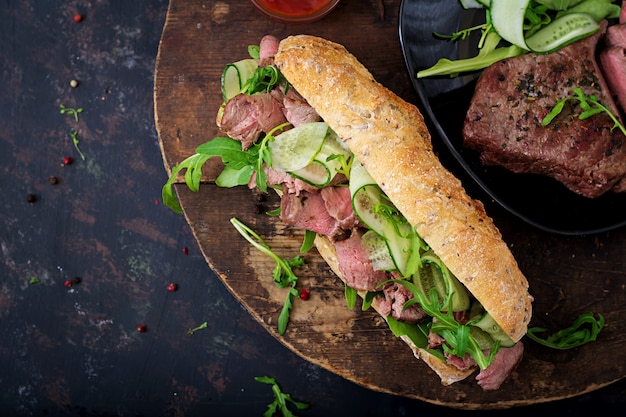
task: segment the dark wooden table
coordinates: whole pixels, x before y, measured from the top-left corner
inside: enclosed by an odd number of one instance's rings
[[[296,413],[303,416],[362,415],[381,416],[416,415],[420,413],[461,413],[431,403],[367,389],[302,358],[274,338],[246,311],[209,267],[185,218],[164,207],[160,200],[161,187],[167,178],[155,125],[153,103],[154,70],[169,3],[165,1],[54,2],[10,1],[0,8],[0,156],[2,160],[0,226],[0,416],[54,416],[238,416],[261,415],[272,398],[269,386],[254,381],[255,376],[270,375],[296,399],[310,403],[311,409]],[[492,415],[527,415],[532,413],[587,414],[604,407],[626,406],[626,384],[624,380],[570,399],[486,413]],[[253,25],[283,33],[306,30],[269,22],[244,1],[237,2],[238,15],[220,22],[219,10],[231,2],[196,1],[192,11],[197,21],[192,30],[207,30],[206,11],[213,11],[214,24],[238,24],[248,39],[258,37]],[[575,244],[570,264],[545,273],[564,279],[583,279],[586,271],[578,260],[589,250],[596,254],[595,270],[624,261],[605,258],[618,252],[610,242],[625,233],[621,231],[585,238],[566,238],[567,244]],[[333,20],[353,10],[383,33],[394,33],[398,1],[386,1],[383,15],[376,1],[344,0]],[[506,234],[529,246],[533,237],[558,245],[563,239],[534,232],[517,235],[520,226],[496,209],[494,215]],[[385,73],[385,65],[402,66],[396,37],[384,39],[395,60],[381,63],[374,54],[360,48],[360,56],[375,73]],[[407,99],[414,100],[405,73],[398,71],[382,80]],[[623,296],[624,270],[604,269],[613,289]],[[71,114],[60,114],[60,105],[81,110],[76,121]],[[536,266],[550,255],[542,252],[536,255]],[[206,322],[208,327],[189,334],[188,330]],[[247,44],[244,40],[233,43],[233,51]],[[167,291],[170,282],[178,283],[178,291]],[[83,14],[83,21],[74,22],[74,14]],[[71,79],[79,81],[76,89],[70,86]],[[73,163],[64,165],[64,158],[70,156]],[[535,272],[532,261],[524,264]],[[145,332],[137,331],[145,323]]]

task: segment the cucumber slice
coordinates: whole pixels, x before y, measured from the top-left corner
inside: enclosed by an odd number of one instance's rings
[[[489,350],[493,347],[494,341],[490,334],[486,332],[478,327],[471,326],[469,330],[471,335],[477,343],[482,351]]]
[[[221,82],[222,93],[224,102],[228,101],[231,98],[240,93],[245,83],[255,72],[258,67],[258,63],[257,60],[249,58],[250,59],[244,59],[227,65],[222,73]]]
[[[327,135],[329,128],[327,124],[323,122],[314,122],[312,123],[307,123],[286,131],[275,137],[269,144],[272,160],[272,166],[287,172],[292,172],[297,171],[307,166],[315,159],[321,148]]]
[[[396,268],[402,276],[407,277],[416,272],[419,264],[419,252],[414,247],[418,238],[410,225],[388,199],[359,161],[354,160],[351,167],[349,188],[351,192],[353,208],[355,213],[364,224],[384,238]],[[386,206],[385,215],[379,208]]]
[[[288,171],[291,175],[312,185],[318,187],[324,187],[332,180],[331,173],[327,166],[323,163],[317,160],[314,160],[303,168],[293,171]]]
[[[380,270],[387,271],[395,269],[395,265],[389,251],[388,247],[384,238],[377,233],[369,229],[362,237],[362,244],[367,254],[368,258],[372,263],[374,270]]]
[[[547,53],[552,52],[570,43],[587,36],[597,31],[599,27],[598,23],[589,15],[584,13],[568,13],[557,18],[528,38],[525,37],[524,28],[524,19],[530,0],[514,0],[498,1],[492,0],[490,10],[493,26],[497,33],[505,40],[523,49],[538,53]]]
[[[510,347],[516,344],[508,335],[507,336],[504,332],[489,313],[485,312],[482,318],[477,321],[470,323],[473,326],[477,327],[481,329],[487,333],[495,340],[500,340],[501,346],[506,347]]]
[[[434,287],[439,295],[441,301],[448,295],[451,294],[452,307],[452,311],[466,311],[470,306],[470,300],[466,289],[458,280],[447,268],[438,256],[431,250],[422,254],[421,258],[423,265],[419,272],[413,279],[415,284],[422,290],[424,294],[429,294],[431,288]],[[448,300],[445,301],[447,306]]]
[[[346,161],[353,155],[342,143],[336,133],[329,128],[325,123],[316,122],[300,126],[277,136],[275,141],[269,144],[272,153],[273,165],[286,171],[295,177],[317,187],[327,186],[339,171],[343,168],[342,161],[334,156],[342,155]],[[327,132],[322,144],[313,160],[308,161],[309,154],[315,154],[315,149],[318,145],[318,141],[325,130]],[[297,129],[297,137],[282,136]],[[288,152],[293,152],[292,147],[298,149],[291,158],[287,158]],[[306,163],[306,166],[293,170],[289,169]],[[282,143],[283,139],[288,142]]]
[[[555,51],[566,45],[588,36],[599,30],[599,25],[590,15],[582,13],[570,13],[557,18],[533,35],[526,39],[526,44],[529,50],[534,52],[547,53]]]

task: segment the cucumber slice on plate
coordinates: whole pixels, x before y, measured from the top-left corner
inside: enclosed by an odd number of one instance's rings
[[[569,13],[558,17],[529,37],[526,37],[524,23],[526,12],[529,6],[530,0],[510,0],[500,1],[492,0],[490,10],[492,22],[496,31],[501,37],[514,45],[526,50],[538,53],[547,53],[555,51],[568,44],[596,32],[599,28],[598,24],[589,14],[581,13]]]

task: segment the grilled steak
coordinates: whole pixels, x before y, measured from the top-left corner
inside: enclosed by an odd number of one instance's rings
[[[572,88],[580,87],[586,95],[594,95],[615,114],[619,112],[599,70],[595,58],[596,46],[606,30],[606,23],[597,34],[574,43],[552,54],[528,54],[500,61],[483,71],[479,79],[464,124],[463,133],[464,145],[480,152],[482,162],[488,165],[500,165],[514,172],[547,175],[559,181],[575,193],[591,198],[598,197],[609,190],[620,191],[616,186],[626,175],[626,137],[617,129],[612,129],[614,122],[604,113],[580,121],[578,117],[582,111],[577,100],[568,100],[562,112],[546,128],[540,123],[560,98],[573,95]]]

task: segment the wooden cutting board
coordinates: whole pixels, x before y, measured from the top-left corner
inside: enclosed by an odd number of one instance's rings
[[[286,346],[309,361],[370,389],[462,409],[497,409],[543,402],[575,396],[607,385],[626,376],[626,335],[626,229],[593,236],[579,237],[550,235],[533,229],[486,201],[488,211],[502,232],[528,279],[535,299],[532,325],[557,330],[568,326],[580,314],[589,311],[605,315],[606,325],[598,341],[570,351],[554,351],[524,338],[525,356],[520,365],[497,392],[485,392],[476,385],[473,377],[448,387],[442,386],[433,372],[413,357],[409,348],[393,336],[384,323],[373,311],[349,310],[346,305],[342,285],[314,250],[305,255],[306,265],[298,270],[299,288],[310,288],[311,298],[307,301],[296,300],[287,332],[281,337],[277,331],[277,320],[286,296],[286,290],[277,288],[272,281],[273,261],[246,242],[231,225],[230,218],[236,217],[259,233],[275,252],[286,258],[298,255],[304,233],[289,229],[264,213],[280,204],[276,195],[263,195],[245,188],[221,189],[212,183],[221,167],[219,162],[211,161],[204,171],[204,180],[198,193],[189,191],[180,178],[175,187],[188,222],[210,267],[257,321]],[[301,33],[318,35],[343,44],[369,68],[377,80],[408,101],[416,102],[402,58],[397,31],[399,0],[343,0],[333,14],[314,24],[288,25],[269,20],[256,11],[249,1],[171,0],[157,58],[154,90],[156,126],[166,171],[192,154],[198,145],[220,134],[215,125],[215,115],[221,102],[220,77],[226,63],[247,57],[247,45],[258,43],[263,35],[272,34],[278,37]]]

